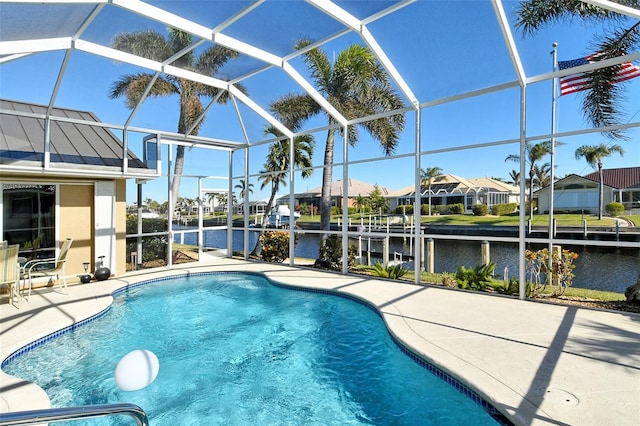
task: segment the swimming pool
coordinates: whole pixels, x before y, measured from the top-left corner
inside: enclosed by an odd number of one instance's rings
[[[8,363],[4,368],[7,373],[35,382],[48,392],[53,406],[63,406],[126,402],[138,404],[146,410],[152,425],[277,424],[377,424],[476,424],[498,424],[481,406],[413,361],[394,343],[377,313],[356,302],[325,294],[295,291],[274,286],[263,276],[235,273],[196,275],[151,283],[120,293],[107,313],[89,324],[41,345]],[[121,357],[134,349],[150,349],[160,359],[160,372],[155,382],[137,392],[123,392],[115,385],[114,370]],[[130,424],[121,419],[100,419],[90,424]]]

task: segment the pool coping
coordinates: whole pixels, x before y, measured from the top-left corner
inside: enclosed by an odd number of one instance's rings
[[[222,258],[206,264],[201,263],[135,272],[105,281],[69,287],[69,295],[59,294],[49,289],[38,290],[19,310],[6,304],[0,305],[0,358],[3,362],[17,350],[54,332],[89,319],[108,308],[113,300],[112,294],[130,286],[175,275],[205,272],[252,272],[262,274],[280,285],[338,294],[361,301],[379,312],[393,338],[411,351],[418,359],[436,367],[471,389],[515,424],[636,424],[640,418],[640,411],[636,403],[640,396],[640,354],[636,346],[640,338],[640,315],[543,304],[503,297],[451,290],[435,286],[424,286],[329,272],[308,268]],[[0,377],[0,396],[10,411],[48,407],[48,398],[40,388],[2,373]]]

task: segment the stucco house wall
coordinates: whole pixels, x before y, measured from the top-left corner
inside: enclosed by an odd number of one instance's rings
[[[7,175],[0,172],[0,182],[5,183],[36,184],[49,184],[57,186],[56,227],[57,250],[66,238],[72,238],[73,242],[69,250],[65,267],[68,285],[80,282],[78,276],[84,273],[84,262],[90,263],[89,269],[90,273],[95,270],[98,257],[106,254],[96,247],[95,232],[96,226],[95,203],[95,181],[69,178],[61,179],[44,179],[40,176],[23,176]],[[111,262],[112,277],[126,272],[126,179],[116,179],[109,181],[115,184],[115,242],[117,255]],[[33,283],[34,288],[47,285],[47,280],[38,280]]]
[[[577,175],[571,175],[556,182],[554,186],[553,204],[554,211],[568,210],[569,211],[582,211],[593,214],[598,213],[599,197],[599,184],[593,181]],[[538,211],[543,214],[549,212],[550,201],[549,197],[550,193],[550,186],[538,190],[535,194],[538,201]],[[603,204],[606,205],[614,200],[614,189],[604,184],[603,191]]]
[[[101,256],[114,277],[126,272],[126,181],[133,178],[152,179],[159,175],[159,167],[154,161],[151,168],[129,149],[125,151],[123,142],[109,129],[91,124],[100,121],[91,112],[56,108],[51,111],[44,105],[0,99],[0,185],[0,207],[0,229],[5,233],[0,237],[21,244],[21,255],[25,257],[48,257],[55,251],[56,256],[64,239],[73,238],[65,266],[68,283],[79,282],[78,275],[85,273],[83,263],[89,263],[88,272],[94,272]],[[38,204],[45,193],[47,211],[38,213],[29,194],[36,194]],[[52,202],[52,191],[37,186],[55,186],[55,203]]]

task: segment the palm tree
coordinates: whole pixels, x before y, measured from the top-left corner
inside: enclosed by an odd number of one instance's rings
[[[431,186],[435,179],[436,183],[442,175],[444,171],[439,167],[429,167],[421,170],[421,180],[420,182],[421,186],[426,185],[428,189],[428,215],[431,216]]]
[[[532,188],[539,189],[544,187],[550,185],[551,181],[551,166],[548,162],[541,165],[535,164],[533,172],[534,172],[533,177]]]
[[[532,35],[541,28],[560,21],[567,21],[575,17],[588,21],[618,23],[622,26],[628,22],[624,16],[596,6],[575,0],[521,0],[516,12],[517,16],[516,28],[520,28],[524,35]],[[623,65],[618,65],[584,73],[589,80],[589,89],[585,92],[582,108],[586,118],[596,127],[601,127],[619,124],[621,120],[622,110],[619,104],[624,99],[621,84],[610,84]],[[619,26],[610,34],[599,41],[593,52],[599,52],[598,60],[602,60],[622,56],[637,50],[640,45],[640,21],[629,27]],[[626,0],[617,2],[636,9],[640,9],[640,0]],[[610,138],[625,138],[621,129],[603,133]]]
[[[245,198],[245,197],[248,193],[249,194],[253,193],[253,183],[248,183],[248,186],[246,183],[244,179],[240,179],[238,184],[235,185],[234,188],[240,189],[240,194],[239,194],[242,201],[243,203]]]
[[[536,173],[536,163],[546,155],[551,153],[551,141],[544,141],[533,145],[528,142],[525,147],[525,151],[527,155],[526,161],[529,166],[529,177],[528,181],[529,191],[529,199],[530,211],[529,218],[531,219],[533,215],[533,192],[534,180]],[[505,158],[505,161],[521,162],[520,155],[512,154]]]
[[[402,99],[393,88],[385,71],[374,55],[367,47],[355,43],[341,51],[332,63],[326,53],[317,47],[302,54],[316,88],[347,120],[388,111],[392,111],[403,107]],[[304,94],[289,94],[273,103],[272,108],[280,120],[290,128],[295,129],[305,120],[324,112],[311,96]],[[394,152],[399,141],[399,135],[404,130],[405,122],[404,113],[360,123],[363,128],[375,139],[379,142],[385,154],[390,155]],[[324,164],[320,205],[321,230],[329,230],[331,215],[331,187],[332,179],[335,130],[331,128],[327,133],[324,156]],[[347,133],[348,143],[353,146],[359,141],[358,127],[350,126]],[[311,40],[305,38],[297,42],[295,46],[296,51],[312,44]],[[328,123],[331,127],[336,124],[335,119],[327,114]]]
[[[360,210],[361,215],[364,211],[364,209],[370,205],[368,197],[365,197],[360,194],[357,194],[359,195],[355,197],[354,202],[354,207],[355,207]]]
[[[204,120],[205,109],[202,103],[202,98],[216,99],[219,104],[227,103],[229,97],[226,91],[189,80],[169,75],[156,77],[150,73],[139,73],[121,76],[111,87],[110,96],[113,99],[124,96],[128,107],[132,109],[136,106],[150,85],[148,96],[156,97],[178,95],[180,106],[178,125],[178,133],[196,135]],[[165,39],[163,35],[153,30],[118,34],[111,45],[116,49],[158,61],[165,61],[192,45],[191,34],[169,27],[169,36]],[[192,49],[176,58],[172,65],[209,76],[214,76],[222,66],[230,60],[239,57],[238,53],[222,46],[216,45],[206,49],[198,57]],[[178,145],[176,150],[174,176],[172,183],[172,206],[176,206],[184,164],[184,145]],[[238,86],[240,90],[244,90],[243,86]]]
[[[281,139],[270,145],[266,160],[258,178],[262,182],[260,189],[264,189],[267,185],[271,185],[271,190],[270,197],[265,208],[265,215],[262,220],[261,228],[265,228],[269,222],[269,215],[273,207],[273,203],[276,195],[281,186],[286,186],[286,183],[290,164],[289,139]],[[301,168],[301,174],[303,178],[310,177],[313,171],[312,166],[312,161],[315,144],[315,139],[313,135],[301,135],[293,138],[294,146],[294,166]],[[273,126],[268,126],[264,133],[280,137],[284,135]],[[260,243],[258,238],[251,254],[257,254]]]
[[[512,170],[509,174],[510,179],[514,186],[519,186],[520,184],[520,172],[516,170]]]
[[[274,200],[277,193],[281,186],[286,186],[286,179],[290,168],[289,139],[281,139],[270,145],[267,158],[258,178],[262,183],[260,189],[264,189],[267,185],[271,185],[271,194],[265,210],[266,214],[262,223],[263,228],[267,226],[268,222],[268,215],[272,209]],[[294,166],[301,168],[301,174],[303,178],[310,177],[313,171],[312,164],[313,154],[315,146],[315,139],[313,135],[300,135],[293,139],[294,147]],[[269,125],[264,133],[280,137],[284,135],[274,127]]]
[[[218,200],[219,205],[220,205],[224,206],[223,210],[223,212],[226,207],[228,212],[228,204],[229,202],[227,193],[217,193],[216,196]]]
[[[596,146],[584,145],[575,150],[575,155],[576,159],[584,157],[588,164],[594,168],[598,167],[599,177],[599,200],[598,217],[601,221],[603,214],[603,176],[602,172],[603,168],[603,159],[617,152],[622,156],[624,155],[624,151],[622,147],[618,145],[607,146],[606,144],[594,145]]]

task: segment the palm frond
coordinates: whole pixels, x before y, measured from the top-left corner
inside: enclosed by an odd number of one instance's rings
[[[304,61],[311,73],[312,78],[316,84],[316,88],[322,93],[328,95],[331,88],[332,68],[328,57],[325,52],[318,48],[315,48],[303,53]],[[314,42],[310,39],[304,38],[298,41],[294,46],[294,50],[300,50],[309,46]]]
[[[624,149],[619,145],[616,144],[612,145],[601,144],[597,145],[583,145],[576,149],[574,158],[579,159],[583,157],[592,168],[597,169],[603,159],[617,152],[620,156],[624,156]]]
[[[582,19],[594,20],[599,21],[607,19],[624,19],[624,17],[608,10],[577,0],[522,0],[519,4],[516,10],[516,14],[517,18],[515,26],[522,31],[523,35],[530,35],[550,24],[566,21],[570,21],[573,17],[578,17]],[[631,7],[638,7],[639,0],[620,0],[616,3],[625,4]]]
[[[576,18],[586,21],[607,21],[624,25],[628,25],[628,17],[599,7],[576,0],[521,0],[516,11],[517,18],[516,27],[520,29],[524,36],[531,35],[549,24],[570,20]],[[620,87],[621,83],[611,84],[622,65],[618,65],[585,73],[589,89],[584,92],[582,108],[585,119],[595,127],[602,127],[613,126],[622,122],[623,112],[621,108],[623,100],[623,91]],[[592,53],[599,52],[598,60],[602,60],[621,56],[635,50],[640,43],[640,22],[628,28],[621,28],[614,31],[612,35],[603,38],[592,47]],[[626,139],[623,129],[602,133],[607,137],[614,139]],[[616,0],[617,3],[640,10],[640,0]]]
[[[586,119],[595,127],[604,127],[619,124],[622,115],[621,104],[624,100],[624,93],[622,89],[621,83],[611,84],[621,66],[613,66],[594,71],[587,74],[588,84],[591,88],[583,93],[582,108]],[[612,130],[614,131],[603,132],[603,135],[612,139],[626,139],[623,130]]]
[[[304,121],[320,112],[321,108],[309,95],[287,94],[270,104],[270,109],[276,118],[281,122],[289,129],[295,131],[299,129]]]
[[[362,123],[363,127],[376,139],[380,142],[380,145],[385,155],[392,155],[395,151],[399,142],[399,138],[401,130],[394,122],[393,117],[397,117],[395,116],[386,118],[382,118]]]
[[[109,96],[113,99],[123,96],[125,97],[128,108],[134,108],[144,93],[153,78],[153,74],[143,73],[142,73],[121,76],[117,81],[112,84]],[[153,97],[164,96],[172,94],[176,94],[180,93],[180,89],[171,81],[161,78],[157,78],[147,96]]]
[[[520,161],[520,156],[515,154],[510,154],[505,158],[505,162],[511,161],[509,162],[515,162],[519,163]]]
[[[221,68],[230,60],[239,58],[239,53],[231,49],[218,45],[216,45],[205,50],[198,58],[194,66],[197,71],[209,76],[213,76],[217,74],[220,68]]]
[[[625,100],[624,93],[625,82],[612,83],[620,71],[623,64],[595,70],[586,74],[587,84],[590,88],[583,96],[583,109],[585,117],[594,127],[604,127],[622,123],[624,112],[622,105]],[[624,55],[636,48],[640,43],[640,23],[637,23],[628,29],[616,31],[591,48],[594,52],[601,52],[598,59],[603,60]],[[627,139],[623,129],[602,133],[612,139]]]
[[[137,32],[123,33],[116,35],[112,43],[112,48],[153,60],[158,61],[162,61],[170,57],[174,52],[165,38],[158,32],[151,30]]]
[[[179,52],[193,44],[193,39],[190,33],[174,28],[169,28],[169,43],[174,54]],[[173,62],[172,65],[182,68],[192,68],[195,60],[195,54],[193,50],[189,50]]]
[[[183,93],[180,99],[180,117],[178,127],[178,133],[185,133],[190,129],[192,129],[190,134],[197,135],[200,127],[204,122],[204,108],[200,99],[196,94],[195,87],[191,87],[197,84],[187,80],[183,80],[182,83],[182,89]]]

